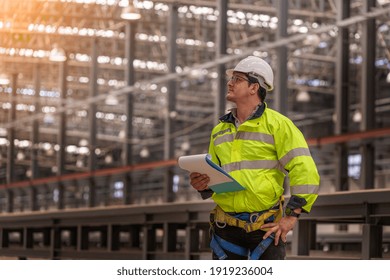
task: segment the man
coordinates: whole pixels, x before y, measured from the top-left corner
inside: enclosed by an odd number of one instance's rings
[[[211,197],[217,205],[210,215],[212,238],[210,246],[213,252],[213,259],[286,259],[285,245],[287,233],[292,230],[301,213],[309,213],[317,197],[319,185],[319,176],[306,142],[301,132],[288,118],[269,108],[264,101],[267,92],[273,89],[273,71],[269,64],[262,59],[254,56],[249,56],[238,63],[234,69],[226,70],[229,77],[227,99],[236,104],[236,108],[220,118],[220,122],[212,130],[209,149],[212,161],[220,166],[241,184],[246,190],[236,192],[214,193],[208,187],[209,178],[206,174],[190,173],[190,183],[205,199]],[[284,212],[282,208],[283,202],[283,183],[287,173],[289,177],[291,195]]]

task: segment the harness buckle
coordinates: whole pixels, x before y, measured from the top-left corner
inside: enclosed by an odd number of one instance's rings
[[[221,228],[221,229],[226,227],[227,223],[225,222],[223,222],[215,221],[215,225],[219,228]]]
[[[249,220],[250,223],[255,223],[257,220],[259,216],[259,213],[255,212],[254,213],[250,213]]]

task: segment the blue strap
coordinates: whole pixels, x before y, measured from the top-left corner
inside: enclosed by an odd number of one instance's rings
[[[217,235],[213,234],[211,240],[210,247],[218,258],[218,259],[223,260],[227,258],[225,251],[226,250],[233,253],[237,255],[246,256],[248,255],[248,250],[245,248],[227,241]],[[267,238],[261,241],[257,247],[251,252],[249,259],[252,260],[258,260],[265,251],[272,243],[274,240],[274,235],[272,234]]]
[[[248,249],[245,248],[227,241],[215,234],[213,234],[212,239],[210,245],[211,248],[215,254],[219,259],[226,259],[227,257],[226,253],[223,251],[226,250],[240,256],[248,256]]]
[[[227,256],[223,249],[221,247],[218,243],[214,237],[215,236],[213,233],[212,238],[210,243],[210,247],[214,253],[218,258],[219,260],[223,260],[227,258]]]
[[[258,260],[260,257],[264,252],[272,243],[274,240],[274,236],[272,233],[270,236],[260,242],[260,244],[251,252],[250,256],[250,260]]]

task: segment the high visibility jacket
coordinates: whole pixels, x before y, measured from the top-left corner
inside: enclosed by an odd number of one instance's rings
[[[310,212],[311,208],[317,197],[319,186],[319,175],[305,139],[299,129],[285,116],[269,108],[263,103],[250,119],[245,121],[237,129],[231,112],[220,118],[220,123],[213,128],[210,141],[209,152],[212,161],[220,166],[247,189],[242,191],[213,194],[212,199],[226,212],[253,212],[267,210],[276,204],[284,192],[283,181],[288,173],[290,185],[290,194],[306,199],[307,204],[301,208],[306,212]]]

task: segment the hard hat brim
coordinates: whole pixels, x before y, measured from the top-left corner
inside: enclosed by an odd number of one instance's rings
[[[226,75],[231,76],[233,75],[234,69],[230,69],[226,70]]]
[[[242,73],[247,74],[246,72],[239,71],[232,69],[227,69],[229,70],[225,70],[227,71],[225,72],[227,76],[232,76],[234,72]]]

